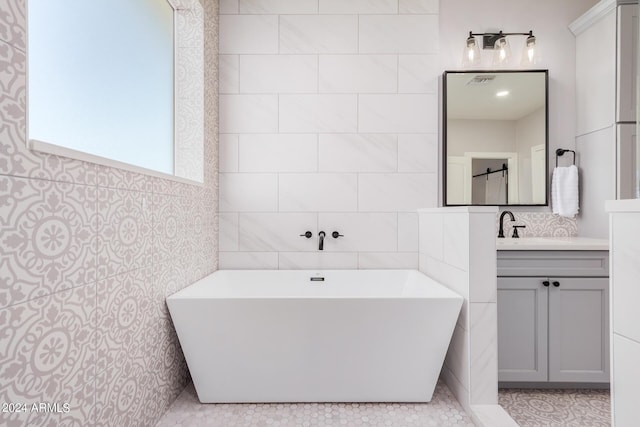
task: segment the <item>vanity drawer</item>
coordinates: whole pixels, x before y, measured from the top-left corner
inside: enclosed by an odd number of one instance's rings
[[[539,276],[544,277],[560,277],[564,276],[579,277],[609,277],[609,258],[608,251],[569,251],[565,250],[547,251],[506,251],[498,251],[497,258],[497,277]]]

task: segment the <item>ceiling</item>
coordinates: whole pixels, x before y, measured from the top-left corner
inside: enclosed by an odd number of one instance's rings
[[[546,91],[545,86],[545,72],[498,72],[471,72],[447,73],[446,81],[447,87],[447,119],[510,120],[518,120],[545,106]],[[496,77],[488,82],[474,83],[473,80],[483,80],[494,75]],[[501,91],[509,91],[508,95],[501,97],[495,95]]]

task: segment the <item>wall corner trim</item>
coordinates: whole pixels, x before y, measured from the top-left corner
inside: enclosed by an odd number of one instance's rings
[[[570,24],[569,29],[576,37],[595,23],[616,9],[617,4],[617,0],[602,0],[585,13]]]

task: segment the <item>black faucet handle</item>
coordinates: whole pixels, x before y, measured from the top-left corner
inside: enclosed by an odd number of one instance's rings
[[[332,237],[335,239],[340,238],[338,237],[342,237],[345,236],[341,234],[337,231],[333,231],[332,233]]]
[[[526,228],[526,225],[514,225],[513,227],[513,231],[512,238],[518,238],[520,237],[518,233],[518,228]]]
[[[304,237],[308,239],[312,237],[312,233],[311,231],[307,231],[299,236]]]

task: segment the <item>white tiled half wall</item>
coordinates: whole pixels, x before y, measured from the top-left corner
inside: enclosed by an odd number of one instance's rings
[[[497,207],[464,207],[454,208],[425,209],[420,211],[420,231],[419,244],[420,270],[464,297],[464,301],[446,358],[442,374],[449,387],[465,409],[470,409],[470,405],[497,403],[497,342],[496,297],[497,293],[496,276],[495,235],[492,226]]]
[[[445,360],[441,376],[457,399],[478,425],[503,426],[512,426],[516,425],[497,403],[498,392],[497,349],[497,298],[495,233],[493,227],[497,207],[450,207],[419,210],[419,270],[461,295],[464,300]]]
[[[418,268],[418,209],[438,206],[438,77],[441,72],[438,60],[438,0],[220,0],[220,85],[220,268],[312,269],[317,268]],[[327,232],[324,251],[318,251],[318,231]],[[299,235],[308,230],[314,234],[310,240]],[[331,238],[332,231],[339,231],[345,237]]]

